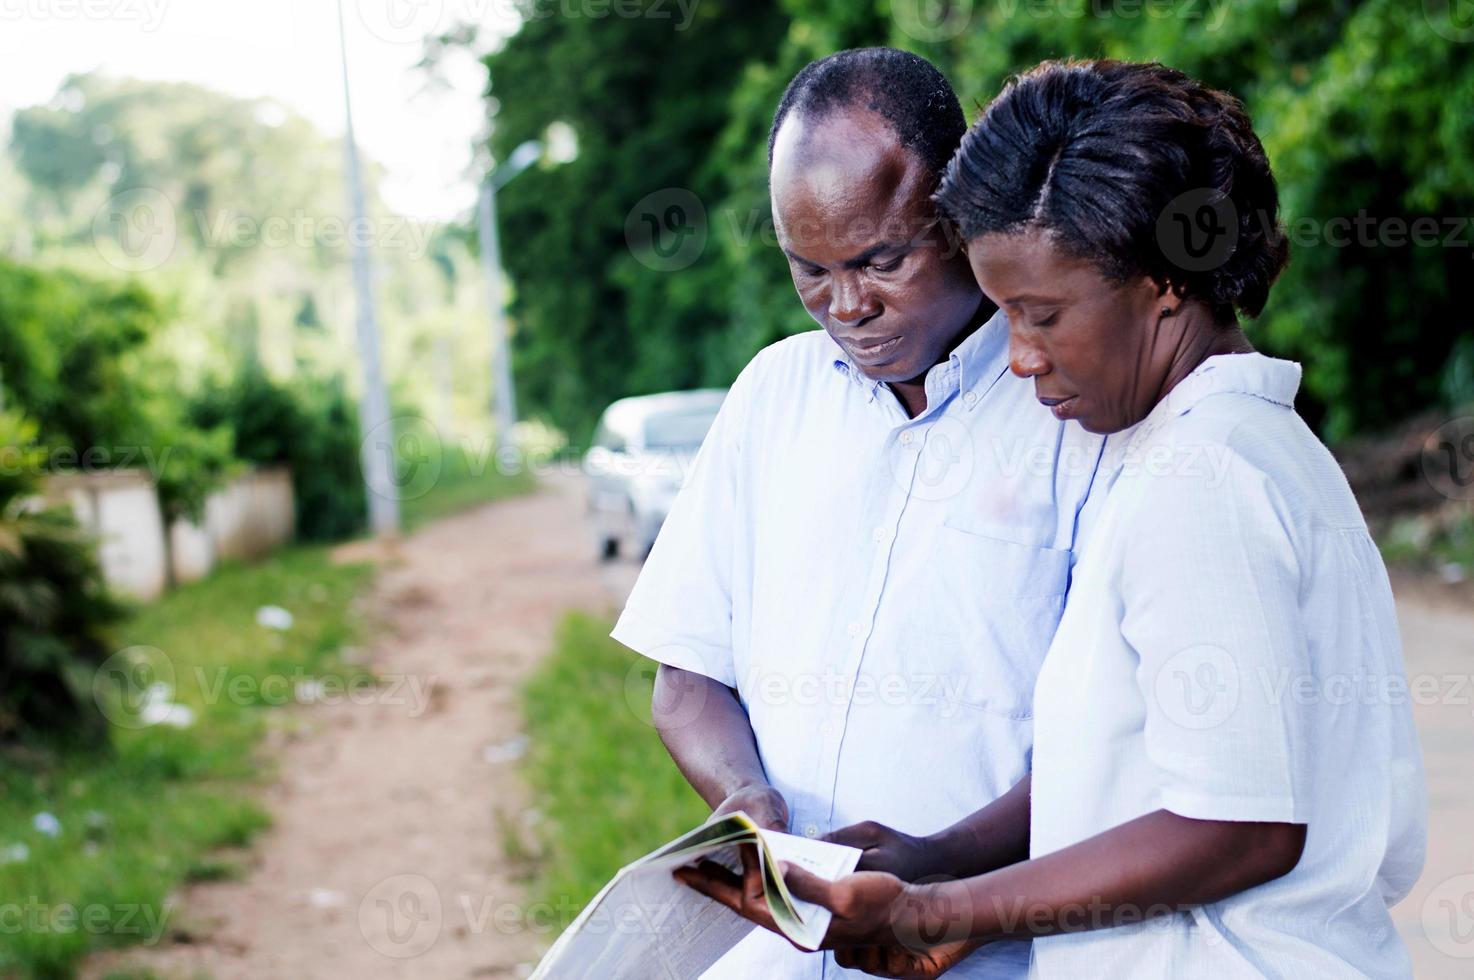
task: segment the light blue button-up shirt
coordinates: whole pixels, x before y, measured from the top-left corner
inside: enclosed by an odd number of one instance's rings
[[[1007,320],[999,313],[926,375],[927,410],[909,419],[890,387],[866,379],[822,330],[791,337],[762,351],[735,382],[655,545],[612,636],[646,657],[707,675],[735,688],[747,710],[768,778],[789,803],[793,832],[815,837],[862,820],[876,820],[911,834],[931,834],[984,806],[1014,785],[1030,768],[1033,683],[1062,611],[1083,507],[1100,462],[1102,439],[1057,421],[1035,398],[1033,384],[1007,371]],[[830,956],[806,955],[759,929],[706,975],[805,980],[846,976]],[[953,972],[958,977],[1024,976],[1028,944],[1004,943],[985,948]]]

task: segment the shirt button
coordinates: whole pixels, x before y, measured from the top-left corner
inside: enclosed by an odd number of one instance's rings
[[[977,400],[977,396],[975,392],[969,391],[964,394],[964,401],[966,405],[971,406],[975,404]]]
[[[847,633],[850,638],[856,638],[860,636],[863,630],[863,625],[859,622],[851,622],[847,628]]]
[[[814,824],[809,824],[804,827],[803,833],[805,837],[812,839],[817,837],[819,834],[819,828]]]
[[[821,725],[820,731],[822,735],[827,736],[825,737],[832,735],[834,731],[834,726],[830,723],[826,722]]]
[[[876,527],[871,534],[875,543],[882,543],[886,538],[886,530],[882,527]]]
[[[913,434],[909,429],[901,434],[900,440],[903,445],[910,445],[914,439]]]

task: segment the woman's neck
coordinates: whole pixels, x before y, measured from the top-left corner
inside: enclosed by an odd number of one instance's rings
[[[1223,354],[1254,353],[1255,349],[1237,323],[1226,326],[1216,321],[1208,310],[1196,304],[1184,304],[1176,315],[1182,319],[1180,336],[1175,348],[1170,365],[1159,393],[1158,402],[1166,397],[1177,385],[1211,357]]]

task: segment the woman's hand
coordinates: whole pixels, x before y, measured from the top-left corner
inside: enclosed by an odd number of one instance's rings
[[[821,947],[888,945],[898,941],[891,928],[891,908],[905,891],[906,884],[892,875],[878,872],[858,872],[832,883],[786,863],[782,870],[790,892],[796,897],[816,902],[830,909],[834,915]],[[677,869],[674,874],[680,881],[755,923],[781,935],[765,899],[761,878],[749,868],[741,876],[713,861],[702,861],[697,866]]]
[[[784,879],[793,896],[830,908],[833,917],[820,948],[836,949],[836,961],[882,975],[904,977],[937,977],[981,944],[968,936],[971,917],[946,914],[945,896],[939,895],[937,886],[910,886],[891,874],[861,871],[832,882],[790,865],[783,866]],[[675,872],[677,879],[751,921],[781,935],[764,898],[760,879],[752,873],[739,876],[721,865],[707,861],[694,868],[682,868]]]
[[[873,821],[865,821],[835,831],[822,838],[828,841],[861,849],[863,853],[856,870],[884,872],[895,876],[905,882],[915,882],[931,874],[933,861],[925,841]]]

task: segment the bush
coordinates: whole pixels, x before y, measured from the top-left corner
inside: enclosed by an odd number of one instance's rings
[[[233,433],[232,452],[237,458],[262,465],[285,465],[291,469],[296,505],[298,537],[305,540],[329,541],[349,537],[364,528],[366,505],[359,461],[359,433],[356,407],[348,397],[340,378],[296,382],[289,386],[275,382],[254,365],[242,370],[229,385],[204,392],[190,407],[187,417],[200,430],[227,426]]]
[[[106,590],[92,544],[64,508],[42,507],[36,499],[45,453],[35,446],[36,426],[12,413],[0,412],[0,742],[14,741],[34,733],[99,744],[106,741],[106,725],[92,694],[95,670],[113,651],[107,629],[123,617],[124,609]]]

